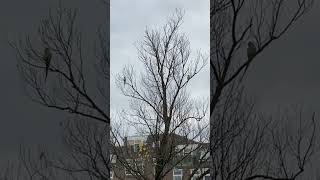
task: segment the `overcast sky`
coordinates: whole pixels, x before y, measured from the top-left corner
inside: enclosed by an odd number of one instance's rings
[[[185,10],[184,22],[181,27],[181,33],[185,33],[190,41],[190,46],[193,52],[193,56],[199,49],[204,55],[208,56],[210,47],[209,36],[209,1],[207,0],[196,1],[190,0],[166,0],[162,1],[156,0],[141,0],[137,1],[127,0],[112,0],[111,3],[110,35],[111,55],[111,111],[114,112],[127,106],[128,100],[119,91],[115,85],[114,79],[116,74],[120,72],[125,65],[132,64],[136,67],[137,72],[143,68],[137,56],[136,44],[143,39],[144,32],[147,26],[150,28],[158,28],[163,26],[166,22],[168,17],[173,14],[176,8],[180,8]],[[192,80],[188,89],[192,97],[209,97],[209,63],[196,78]]]

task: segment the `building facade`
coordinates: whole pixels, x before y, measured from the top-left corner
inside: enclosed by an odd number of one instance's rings
[[[131,136],[125,138],[122,146],[113,148],[113,152],[111,152],[111,162],[112,166],[111,177],[112,180],[132,180],[139,179],[139,177],[143,176],[150,180],[154,178],[157,163],[156,148],[160,147],[160,142],[153,136]],[[189,179],[194,180],[200,176],[204,176],[200,180],[211,180],[209,170],[209,159],[208,143],[201,143],[194,140],[190,140],[185,137],[174,134],[170,136],[170,142],[172,149],[172,159],[171,165],[168,169],[166,175],[163,179],[166,180],[185,180]]]

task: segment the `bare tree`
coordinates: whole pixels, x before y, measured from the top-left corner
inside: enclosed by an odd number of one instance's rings
[[[212,123],[210,139],[212,145],[210,150],[212,162],[211,166],[212,170],[211,175],[213,179],[239,179],[243,180],[252,179],[297,179],[308,167],[308,163],[312,162],[318,150],[316,131],[315,115],[314,114],[309,118],[305,116],[302,108],[291,109],[291,111],[281,111],[277,117],[256,114],[254,107],[254,103],[248,100],[243,91],[239,86],[230,86],[224,97],[221,105],[214,116],[215,121]]]
[[[49,9],[47,17],[43,18],[38,28],[38,32],[32,35],[27,35],[24,40],[12,41],[10,43],[19,61],[17,66],[24,84],[25,91],[32,101],[49,108],[63,111],[75,117],[74,121],[79,121],[79,123],[74,122],[69,124],[66,129],[67,135],[65,139],[66,144],[69,148],[70,158],[66,153],[61,157],[53,156],[49,159],[48,151],[44,150],[37,153],[31,153],[31,150],[21,149],[19,164],[17,167],[8,169],[13,175],[6,173],[4,179],[59,179],[63,178],[70,179],[82,179],[83,175],[88,178],[104,179],[108,179],[110,170],[109,150],[108,149],[110,136],[109,97],[109,45],[107,41],[107,28],[105,24],[97,27],[97,37],[90,42],[83,38],[78,17],[78,9],[66,8],[61,4],[55,10]],[[81,117],[87,121],[94,121],[100,124],[91,125],[81,121]],[[13,176],[16,174],[23,174],[19,177]],[[46,79],[46,70],[49,76]],[[62,126],[65,123],[60,122]],[[79,178],[76,174],[80,174]]]
[[[156,145],[150,150],[151,158],[155,158],[155,173],[150,175],[136,168],[131,168],[130,164],[137,164],[126,161],[126,159],[137,159],[128,153],[128,147],[121,145],[124,140],[124,134],[117,129],[113,130],[115,140],[113,141],[117,157],[123,167],[130,170],[133,175],[138,179],[162,179],[174,168],[188,156],[179,156],[183,150],[193,143],[190,141],[197,141],[199,146],[191,150],[190,153],[204,147],[205,142],[208,142],[208,132],[209,124],[206,115],[208,104],[204,101],[198,101],[191,99],[187,91],[187,86],[192,79],[204,68],[208,59],[203,55],[199,53],[193,59],[188,39],[184,34],[180,33],[180,27],[182,23],[184,12],[178,8],[173,15],[162,28],[152,30],[148,29],[144,32],[144,37],[137,49],[138,49],[139,59],[144,66],[141,76],[137,76],[133,66],[126,66],[116,79],[116,84],[124,96],[130,97],[130,109],[122,112],[121,121],[126,120],[135,130],[139,134],[146,134],[152,137],[152,142]],[[177,151],[177,145],[174,139],[176,135],[183,137],[184,146]]]
[[[105,30],[102,26],[96,30],[98,35],[97,40],[86,44],[94,44],[91,55],[95,56],[100,69],[96,71],[90,71],[90,66],[93,67],[91,57],[88,51],[90,47],[84,47],[83,39],[77,19],[77,10],[64,8],[61,5],[54,13],[50,8],[48,17],[42,20],[38,30],[37,37],[32,41],[28,35],[24,41],[12,42],[10,43],[16,53],[18,61],[18,68],[25,84],[26,92],[33,101],[47,107],[60,110],[79,115],[108,124],[111,122],[108,114],[108,110],[97,100],[107,98],[107,90],[98,86],[102,96],[96,97],[95,89],[90,88],[92,84],[92,80],[89,76],[93,76],[95,81],[103,79],[109,83],[109,56],[108,58],[109,51],[106,40]],[[51,83],[45,81],[44,70],[47,68],[43,58],[46,47],[51,53],[51,60],[48,69],[49,72],[48,79]],[[96,72],[91,74],[89,72]]]
[[[211,95],[210,106],[210,153],[212,160],[212,170],[211,175],[217,179],[294,179],[302,173],[309,159],[313,154],[311,149],[315,148],[314,138],[314,132],[315,128],[314,117],[310,126],[313,130],[311,134],[300,134],[299,138],[280,145],[283,140],[278,138],[274,135],[276,131],[283,136],[287,136],[294,135],[284,131],[278,131],[273,129],[271,132],[272,141],[267,134],[269,126],[253,126],[248,123],[241,125],[237,117],[229,118],[231,110],[232,104],[237,105],[238,101],[232,100],[230,105],[229,97],[233,97],[234,89],[240,85],[251,63],[269,46],[288,32],[290,28],[308,12],[313,4],[313,0],[296,0],[292,1],[278,0],[265,1],[265,0],[248,1],[242,0],[237,1],[231,0],[224,1],[216,0],[211,1],[210,16],[211,47],[210,52]],[[281,165],[280,170],[273,174],[268,171],[261,172],[259,168],[273,167],[268,163],[275,160],[282,164],[286,164],[287,159],[283,157],[291,156],[291,152],[285,151],[290,146],[292,151],[300,151],[290,158],[298,165],[298,169],[290,168],[285,165]],[[258,157],[267,138],[269,145],[273,144],[276,150],[277,157],[270,153],[267,159],[262,160]],[[305,143],[299,143],[293,146],[291,143],[305,139]],[[237,132],[237,128],[234,129],[233,125],[238,125],[235,127],[242,127],[240,132]],[[254,162],[258,159],[269,166]],[[249,137],[246,133],[254,134]],[[232,154],[238,154],[236,158]],[[246,146],[239,147],[241,144]],[[289,174],[288,169],[292,170]]]
[[[64,148],[58,153],[43,147],[36,148],[23,145],[20,146],[20,151],[17,162],[12,162],[12,165],[8,165],[6,170],[0,173],[0,178],[9,180],[10,179],[14,180],[25,179],[29,180],[46,179],[50,180],[61,179],[72,179],[76,180],[85,179],[91,179],[108,180],[110,171],[109,141],[108,137],[109,137],[108,131],[106,131],[106,127],[98,123],[85,119],[71,119],[62,124],[63,130],[63,134]]]
[[[242,91],[235,88],[229,93],[225,103],[218,115],[216,116],[214,136],[215,151],[212,157],[214,166],[212,178],[217,179],[297,179],[307,168],[307,164],[312,161],[317,149],[315,132],[316,128],[315,123],[315,116],[311,116],[311,121],[305,120],[302,109],[295,109],[291,108],[291,112],[280,111],[281,119],[264,120],[264,116],[257,116],[254,112],[254,104],[246,99]],[[65,132],[64,135],[65,144],[68,149],[66,154],[61,154],[61,156],[53,155],[43,148],[39,148],[36,153],[22,148],[20,152],[19,168],[9,168],[5,175],[6,177],[19,177],[6,179],[60,179],[63,177],[73,179],[108,179],[108,166],[109,157],[107,151],[107,136],[104,127],[99,124],[85,120],[71,120],[63,124]],[[126,167],[136,179],[152,179],[154,178],[143,173],[142,169],[137,169],[131,164],[127,162],[127,158],[141,158],[152,159],[148,154],[138,154],[143,156],[135,156],[126,152],[131,150],[127,147],[115,149],[119,166],[122,170]],[[177,165],[182,161],[189,156],[187,155],[180,156],[178,151],[170,150],[172,155],[171,160],[178,160],[173,162],[168,162],[169,165]],[[119,128],[113,125],[113,135],[123,135]],[[208,162],[208,159],[199,158],[203,160],[198,164],[201,168],[201,163]],[[119,136],[111,141],[116,145],[119,138]],[[207,172],[203,172],[197,179],[201,179]],[[207,137],[209,136],[196,132],[197,135]],[[181,150],[187,148],[188,143],[185,143]],[[296,127],[292,126],[293,121],[298,122]],[[191,153],[196,151],[197,147],[188,152]],[[139,161],[133,161],[135,165]],[[126,179],[120,176],[119,179]],[[123,156],[127,154],[132,156]],[[191,174],[195,175],[196,171]]]
[[[210,112],[212,115],[225,87],[227,86],[238,79],[241,73],[244,75],[249,66],[257,57],[261,53],[275,41],[281,37],[301,18],[309,11],[313,4],[313,0],[297,0],[291,1],[279,0],[265,1],[267,0],[247,1],[243,0],[237,1],[231,0],[225,1],[215,0],[211,3],[210,22],[210,33],[211,46],[210,55],[210,64],[212,77]],[[252,58],[247,58],[245,47],[249,41],[253,43],[256,48],[256,52]]]
[[[108,180],[110,175],[110,165],[109,142],[109,132],[107,128],[99,123],[89,121],[91,120],[86,119],[76,120],[70,120],[64,124],[64,132],[63,139],[65,143],[67,150],[60,158],[52,158],[49,162],[52,167],[63,172],[67,174],[77,175],[77,174],[82,176],[82,178],[98,179],[103,180]]]

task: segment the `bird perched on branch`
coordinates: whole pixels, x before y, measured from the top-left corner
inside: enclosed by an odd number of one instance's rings
[[[252,58],[256,55],[256,51],[257,51],[255,46],[253,42],[249,41],[248,43],[247,52],[248,59],[249,61],[253,59]]]
[[[249,41],[248,44],[247,50],[248,64],[247,64],[243,74],[241,78],[241,82],[245,74],[248,69],[249,66],[252,60],[255,56],[257,52],[257,50],[253,42]]]
[[[124,75],[123,80],[125,86],[126,83],[126,77]]]
[[[44,152],[41,152],[39,158],[41,161],[45,156]]]
[[[48,73],[51,60],[52,56],[52,55],[49,48],[45,48],[43,58],[43,60],[46,66],[46,70],[45,81],[47,78]]]

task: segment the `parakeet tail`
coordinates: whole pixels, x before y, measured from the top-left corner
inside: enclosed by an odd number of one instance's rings
[[[46,68],[45,81],[47,80],[48,72],[48,67],[46,67]]]

